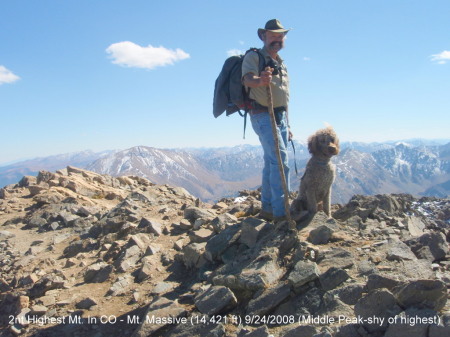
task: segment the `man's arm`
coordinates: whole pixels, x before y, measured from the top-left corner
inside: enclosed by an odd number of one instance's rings
[[[269,84],[272,79],[272,76],[273,68],[267,67],[261,72],[260,76],[255,75],[254,73],[250,72],[244,75],[243,80],[243,84],[248,87],[253,88],[270,85]]]

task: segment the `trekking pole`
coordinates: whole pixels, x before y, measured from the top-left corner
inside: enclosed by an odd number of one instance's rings
[[[272,92],[270,82],[267,87],[268,107],[272,128],[273,137],[275,142],[275,150],[278,162],[279,169],[284,195],[284,203],[286,216],[290,229],[296,229],[296,223],[292,219],[290,215],[289,202],[289,194],[286,179],[283,162],[282,161],[280,147],[280,140],[278,136],[277,127],[274,110],[273,103]]]

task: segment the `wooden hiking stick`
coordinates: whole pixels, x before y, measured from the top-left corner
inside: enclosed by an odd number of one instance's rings
[[[272,127],[272,131],[275,144],[275,150],[278,162],[279,170],[283,188],[284,196],[284,203],[286,216],[290,229],[295,229],[297,224],[293,221],[290,215],[289,202],[289,194],[287,186],[286,179],[283,162],[282,161],[280,147],[280,140],[278,136],[277,127],[274,109],[273,104],[272,92],[270,82],[267,87],[268,107]]]

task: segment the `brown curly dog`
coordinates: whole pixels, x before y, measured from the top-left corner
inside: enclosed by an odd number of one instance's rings
[[[331,163],[331,157],[339,153],[339,140],[335,132],[330,125],[324,129],[319,130],[313,135],[308,138],[308,147],[309,151],[312,155],[306,166],[306,170],[301,180],[298,197],[292,202],[291,209],[292,218],[297,220],[302,217],[301,212],[307,210],[310,215],[314,214],[319,210],[318,206],[322,206],[324,212],[330,217],[331,186],[335,178],[335,165]]]

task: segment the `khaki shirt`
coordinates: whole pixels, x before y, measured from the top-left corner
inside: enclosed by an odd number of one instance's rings
[[[289,101],[289,79],[286,66],[278,55],[277,63],[281,68],[281,76],[280,74],[280,70],[278,75],[272,75],[272,79],[271,83],[273,103],[274,108],[284,106],[287,110]],[[250,51],[244,58],[242,66],[242,77],[249,73],[252,73],[258,76],[260,75],[259,70],[259,56],[256,52]],[[268,107],[267,92],[266,85],[262,87],[252,88],[250,90],[250,98],[254,100],[261,105]],[[265,56],[266,64],[272,59],[265,48],[261,48],[261,54]],[[246,87],[247,91],[248,87]]]

